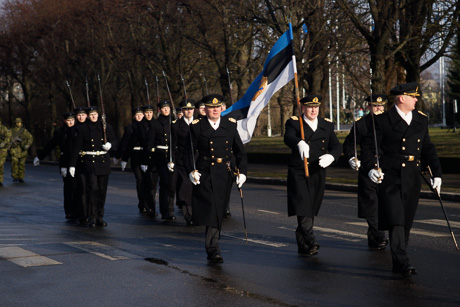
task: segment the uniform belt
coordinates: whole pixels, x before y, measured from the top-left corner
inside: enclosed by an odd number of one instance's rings
[[[157,144],[156,149],[164,150],[168,150],[169,149],[168,146],[162,145],[158,145]]]
[[[224,163],[230,160],[229,158],[215,158],[206,156],[202,156],[202,159],[206,161],[209,161],[219,163]]]
[[[107,151],[80,151],[80,155],[82,156],[87,155],[93,155],[97,156],[99,155],[103,155],[107,154]]]
[[[133,147],[133,150],[137,150],[138,151],[143,150],[143,147],[137,146],[138,147]]]
[[[405,161],[413,161],[418,160],[418,156],[410,155],[394,154],[390,154],[392,155],[388,155],[392,157],[398,158]]]

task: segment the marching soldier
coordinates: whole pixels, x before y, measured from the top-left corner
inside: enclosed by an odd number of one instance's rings
[[[180,103],[181,109],[184,115],[181,119],[177,120],[173,126],[177,136],[177,144],[176,171],[177,175],[176,186],[176,203],[178,207],[182,209],[183,215],[188,225],[193,225],[192,212],[192,195],[193,185],[188,178],[188,174],[185,169],[183,161],[183,157],[186,147],[191,147],[191,142],[187,143],[187,138],[189,138],[190,130],[190,125],[194,119],[193,115],[195,107],[195,101],[191,99],[185,99]]]
[[[4,186],[3,185],[4,165],[5,162],[7,157],[8,152],[7,148],[11,141],[11,132],[6,126],[2,125],[2,121],[0,117],[0,187]]]
[[[195,104],[195,108],[197,112],[196,117],[196,118],[201,119],[206,117],[205,103],[201,100]]]
[[[28,150],[33,142],[33,138],[32,136],[23,125],[21,118],[16,118],[15,122],[16,126],[12,129],[11,133],[12,137],[10,145],[10,153],[12,161],[12,177],[14,183],[24,183],[25,169],[25,165],[26,159],[28,155]]]
[[[369,247],[379,250],[384,250],[388,242],[384,232],[378,229],[378,202],[377,185],[369,179],[366,171],[361,168],[361,162],[355,155],[356,150],[355,146],[359,145],[362,150],[365,138],[372,130],[372,114],[370,113],[364,117],[358,118],[345,139],[343,146],[343,150],[345,157],[348,161],[351,168],[355,170],[359,170],[358,177],[358,217],[367,219],[368,229],[367,234]],[[376,115],[383,113],[387,98],[387,95],[375,94],[366,98],[369,111]]]
[[[144,112],[142,107],[137,107],[133,109],[134,119],[133,123],[125,127],[124,133],[121,141],[120,142],[118,152],[116,158],[121,160],[121,167],[123,172],[126,167],[128,160],[131,160],[131,169],[134,174],[136,181],[136,188],[138,199],[138,208],[141,213],[146,213],[149,209],[146,197],[146,187],[144,181],[144,176],[140,167],[141,163],[141,153],[143,148],[139,138],[138,139],[137,134],[144,116]]]
[[[314,219],[318,213],[324,196],[326,173],[326,168],[339,158],[342,150],[341,146],[334,132],[334,125],[330,120],[318,117],[322,96],[311,94],[301,100],[303,114],[301,119],[295,116],[286,121],[284,143],[293,150],[289,161],[287,182],[288,192],[288,216],[296,215],[298,224],[296,231],[296,237],[299,253],[309,256],[317,254],[320,246],[317,242],[313,231]],[[308,158],[309,177],[305,177],[304,158]],[[299,120],[303,120],[303,127],[305,139],[302,141]]]
[[[38,166],[40,164],[40,160],[43,160],[54,148],[58,146],[60,151],[59,162],[59,167],[60,173],[63,179],[64,187],[63,186],[64,194],[64,203],[65,219],[74,219],[79,218],[79,210],[77,198],[78,198],[77,179],[68,174],[69,162],[73,142],[75,134],[75,117],[73,113],[69,112],[63,114],[64,125],[55,131],[53,137],[45,146],[34,159],[34,166]]]
[[[144,154],[148,154],[154,150],[154,163],[158,172],[159,178],[159,203],[162,219],[169,220],[175,220],[174,209],[175,181],[174,156],[175,152],[175,148],[177,141],[174,130],[172,129],[171,112],[171,105],[169,101],[162,101],[157,105],[160,112],[159,117],[153,121],[148,132],[147,141],[147,145],[144,149]],[[144,169],[146,168],[144,163]]]
[[[75,175],[75,168],[77,164],[77,160],[80,160],[83,165],[83,172],[85,176],[86,188],[86,203],[90,227],[100,226],[104,227],[108,224],[103,220],[105,206],[105,202],[108,183],[108,179],[111,169],[109,150],[116,147],[117,141],[111,126],[107,125],[105,130],[102,122],[99,118],[99,114],[96,107],[89,107],[87,110],[89,120],[83,126],[79,127],[70,159],[69,173],[73,178]]]
[[[195,224],[206,226],[205,244],[207,255],[207,259],[213,263],[222,263],[223,261],[219,244],[220,233],[233,177],[228,164],[231,160],[231,154],[235,155],[236,167],[239,168],[239,174],[235,181],[240,189],[246,180],[247,168],[247,158],[243,144],[237,131],[236,119],[221,116],[223,99],[221,95],[212,94],[205,96],[202,100],[206,106],[206,118],[194,120],[191,126],[191,141],[193,145],[193,152],[190,146],[185,146],[184,165],[191,181],[194,185],[192,198],[193,220]],[[197,157],[196,164],[193,159],[197,151]],[[190,143],[190,137],[185,143]]]
[[[440,192],[442,171],[435,147],[429,137],[427,116],[421,112],[414,109],[419,95],[417,82],[396,85],[389,93],[394,96],[395,106],[384,113],[375,117],[375,126],[376,144],[371,133],[366,139],[363,150],[363,167],[371,180],[379,185],[379,202],[378,225],[380,230],[389,230],[390,248],[392,256],[393,272],[403,274],[406,278],[417,273],[414,267],[410,264],[406,249],[409,239],[410,232],[418,204],[421,186],[420,163],[430,166],[433,172],[432,188]],[[376,157],[376,146],[378,155]]]
[[[80,224],[84,226],[88,224],[88,210],[86,202],[86,185],[84,169],[84,164],[82,160],[78,158],[75,168],[75,176],[77,183],[77,197],[76,199],[78,216]],[[68,146],[72,146],[74,143],[79,130],[85,126],[86,122],[88,116],[86,107],[78,107],[74,109],[74,113],[76,118],[74,129],[68,131],[73,134],[71,142],[73,144]],[[70,154],[72,151],[72,147],[70,149]]]

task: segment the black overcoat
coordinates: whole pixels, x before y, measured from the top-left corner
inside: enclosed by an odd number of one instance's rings
[[[308,163],[309,171],[309,177],[305,178],[304,162],[301,158],[297,146],[301,139],[299,118],[294,116],[285,123],[285,130],[284,143],[292,149],[288,167],[288,177],[287,181],[288,195],[288,216],[298,215],[312,218],[318,214],[322,201],[325,187],[326,169],[319,166],[319,157],[327,153],[332,155],[335,161],[337,161],[342,151],[342,147],[334,132],[334,124],[322,118],[318,118],[318,127],[314,132],[304,120],[303,124],[305,140],[310,147]]]
[[[200,120],[195,120],[191,125],[191,136],[195,153],[196,163],[196,170],[201,173],[200,184],[193,187],[193,196],[192,200],[193,218],[195,224],[204,225],[221,229],[223,217],[225,213],[233,178],[231,174],[228,170],[227,162],[230,162],[232,154],[235,156],[236,165],[242,174],[247,174],[247,158],[245,150],[237,130],[236,120],[231,118],[221,117],[221,121],[219,126],[215,131],[211,126],[208,119],[206,117]],[[185,154],[183,159],[185,168],[188,174],[194,169],[190,147],[186,146],[184,149]],[[189,137],[187,143],[191,142]]]
[[[422,163],[430,166],[435,177],[441,177],[442,173],[435,147],[430,139],[428,131],[428,119],[422,112],[412,111],[412,120],[410,126],[406,123],[393,107],[389,111],[375,117],[376,133],[380,159],[379,163],[384,175],[383,181],[379,186],[379,226],[380,230],[386,230],[393,225],[403,226],[407,229],[411,228],[418,204],[421,186],[420,168]],[[368,172],[376,166],[375,147],[371,137],[367,137],[363,150],[363,168]]]

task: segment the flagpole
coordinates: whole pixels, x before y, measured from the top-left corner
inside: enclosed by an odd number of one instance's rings
[[[300,103],[300,96],[299,92],[298,81],[296,63],[295,53],[293,51],[293,63],[294,69],[295,89],[297,106],[299,115],[299,119],[301,138],[303,140],[305,140],[305,138],[303,126],[303,122],[302,109]],[[304,161],[305,177],[309,177],[308,162],[306,157],[305,156]],[[293,35],[292,28],[291,24],[289,24],[290,32],[292,40],[293,40]]]

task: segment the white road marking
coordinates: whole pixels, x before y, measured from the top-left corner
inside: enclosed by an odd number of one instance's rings
[[[4,258],[18,265],[25,267],[52,265],[62,264],[62,263],[40,255],[34,253],[17,246],[8,247],[0,248],[0,257]]]
[[[428,224],[442,226],[446,226],[447,228],[447,223],[445,219],[430,219],[428,220],[415,220],[415,222]],[[460,222],[453,221],[449,220],[449,222],[452,228],[460,228]]]
[[[358,242],[362,239],[366,239],[367,237],[366,235],[343,231],[315,226],[313,230],[325,233],[323,236],[334,238],[342,239],[348,241],[354,242]],[[295,228],[281,227],[278,228],[291,231],[295,231]],[[350,238],[347,237],[352,237]]]
[[[285,247],[289,245],[290,244],[273,242],[263,240],[255,239],[250,238],[250,235],[248,235],[248,237],[247,241],[253,243],[265,245],[273,247],[277,247],[277,248],[281,247]],[[223,236],[227,236],[228,237],[245,241],[246,240],[244,236],[240,236],[229,233],[222,233]]]
[[[118,250],[114,248],[97,242],[85,241],[79,242],[65,242],[64,244],[71,246],[76,248],[93,254],[112,261],[129,259],[130,258],[137,258],[137,256]]]
[[[257,210],[260,212],[274,214],[278,215],[280,213],[271,211],[263,210]]]
[[[420,235],[437,238],[438,237],[445,237],[449,236],[449,234],[434,232],[424,230],[416,228],[412,228],[411,230],[411,234],[415,234]],[[367,223],[365,222],[349,222],[351,223],[346,223],[348,224],[358,226],[362,226],[367,227]],[[422,222],[420,221],[414,221],[417,222]],[[438,224],[433,224],[436,225]]]

